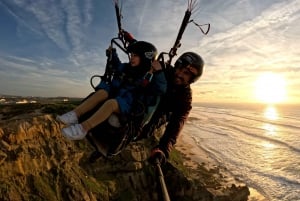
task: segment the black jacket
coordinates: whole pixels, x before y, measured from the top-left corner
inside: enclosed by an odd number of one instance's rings
[[[192,108],[192,91],[190,85],[186,86],[177,86],[173,84],[175,70],[172,67],[165,70],[166,75],[168,82],[167,93],[162,96],[160,103],[154,115],[149,124],[160,124],[159,122],[163,116],[165,116],[167,125],[164,133],[160,140],[158,147],[165,153],[168,158],[170,152],[176,143],[178,137],[185,123]]]

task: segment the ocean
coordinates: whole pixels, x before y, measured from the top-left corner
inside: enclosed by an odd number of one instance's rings
[[[200,148],[205,150],[209,156],[226,168],[237,178],[264,196],[266,200],[275,201],[300,201],[300,105],[285,106],[281,105],[277,106],[272,106],[244,104],[199,104],[194,105],[184,129]]]

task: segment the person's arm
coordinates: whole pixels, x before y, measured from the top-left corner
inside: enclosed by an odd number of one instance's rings
[[[106,57],[110,57],[111,54],[111,60],[109,61],[109,58],[108,58],[107,62],[110,62],[111,62],[111,67],[113,70],[114,68],[116,72],[123,70],[124,66],[124,64],[122,64],[119,58],[115,48],[112,48],[110,45],[109,47],[106,51]],[[102,80],[102,78],[100,82],[95,88],[96,90],[103,89],[109,93],[110,91],[111,86],[111,82],[107,82],[107,80]],[[106,68],[109,66],[107,64]],[[112,81],[115,79],[113,78],[111,81]],[[106,72],[107,69],[105,69]]]
[[[182,96],[180,97],[178,96],[176,101],[177,103],[173,109],[170,119],[167,125],[164,133],[159,143],[158,148],[163,151],[167,158],[169,154],[173,147],[176,143],[178,137],[187,119],[191,109],[192,109],[192,98],[190,90],[189,92],[183,94],[179,94]]]
[[[163,71],[153,72],[153,77],[150,86],[150,93],[156,96],[159,96],[165,93],[166,93],[167,89],[167,83],[164,72]]]
[[[149,90],[152,95],[159,96],[165,93],[166,93],[167,89],[167,79],[166,79],[164,71],[163,72],[162,67],[160,63],[160,62],[155,60],[155,61],[152,62],[152,64],[151,68],[149,72],[153,74],[153,77],[150,84],[150,88]]]
[[[106,51],[106,56],[108,57],[108,61],[106,62],[111,62],[112,68],[117,68],[121,63],[121,62],[117,53],[116,49],[111,46],[109,46],[109,47]],[[109,58],[111,55],[111,60],[109,61],[110,58]]]

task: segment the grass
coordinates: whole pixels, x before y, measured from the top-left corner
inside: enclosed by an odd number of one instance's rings
[[[106,193],[107,193],[107,187],[101,182],[93,181],[95,180],[88,178],[90,177],[83,177],[82,179],[84,183],[87,188],[88,189],[94,193],[102,195]]]
[[[73,109],[78,105],[80,104],[80,101],[70,101],[68,102],[64,102],[48,103],[44,104],[38,103],[15,104],[7,105],[0,105],[0,114],[2,115],[1,120],[6,120],[16,116],[24,114],[28,114],[36,112],[38,110],[43,113],[48,114],[54,114],[52,115],[62,114],[69,111]]]
[[[19,115],[26,113],[32,113],[36,110],[41,108],[42,106],[42,104],[37,103],[33,104],[31,103],[27,103],[29,104],[25,104],[7,105],[0,105],[0,112],[3,116],[2,119],[8,119],[13,117]]]
[[[43,177],[39,176],[35,176],[34,178],[33,176],[33,182],[34,186],[37,191],[39,196],[40,196],[45,200],[49,200],[49,201],[53,200],[57,200],[56,194],[55,192],[49,184],[45,181],[44,181]]]
[[[67,112],[73,109],[78,105],[80,104],[80,101],[73,101],[75,102],[70,102],[64,103],[66,102],[59,103],[47,104],[42,108],[42,112],[44,113],[51,114],[62,114]]]

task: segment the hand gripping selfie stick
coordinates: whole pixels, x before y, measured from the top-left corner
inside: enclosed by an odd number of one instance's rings
[[[158,173],[158,177],[160,184],[162,192],[163,200],[164,201],[170,201],[170,199],[167,188],[165,182],[163,173],[161,169],[159,159],[156,159],[155,161],[156,169]]]

